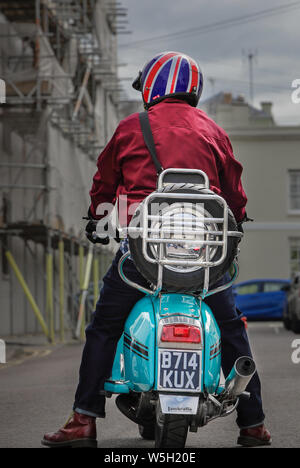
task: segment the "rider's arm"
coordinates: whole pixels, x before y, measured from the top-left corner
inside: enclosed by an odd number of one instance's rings
[[[246,214],[245,208],[247,201],[247,197],[244,191],[241,180],[241,176],[243,169],[242,165],[234,157],[232,146],[228,137],[226,135],[219,146],[220,150],[219,155],[219,174],[220,186],[223,196],[232,210],[237,222],[239,222],[243,220]]]
[[[104,203],[109,203],[113,205],[115,201],[117,189],[121,178],[120,169],[117,159],[118,147],[118,128],[112,138],[100,155],[97,162],[97,171],[93,179],[93,184],[90,192],[91,204],[89,212],[94,219],[99,219],[105,214],[101,210],[100,205]]]

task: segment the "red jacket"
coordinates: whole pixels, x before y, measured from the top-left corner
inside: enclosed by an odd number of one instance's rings
[[[228,203],[238,222],[242,220],[245,214],[245,207],[247,200],[241,181],[242,166],[234,157],[231,144],[225,131],[221,128],[201,110],[193,107],[183,101],[170,98],[163,101],[150,108],[148,112],[150,122],[156,147],[157,155],[164,169],[169,168],[190,168],[201,169],[208,175],[210,182],[210,188],[216,193],[221,195]],[[136,112],[120,122],[112,138],[98,158],[97,165],[98,169],[93,179],[93,184],[90,192],[91,200],[91,213],[96,218],[102,218],[96,208],[103,203],[115,203],[120,196],[127,195],[128,206],[141,201],[156,188],[157,177],[154,164],[143,140],[138,114]],[[129,214],[126,221],[129,221],[131,216]]]

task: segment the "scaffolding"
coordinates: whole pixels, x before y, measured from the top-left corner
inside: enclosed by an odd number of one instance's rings
[[[0,0],[0,12],[6,20],[1,24],[0,41],[1,54],[0,77],[6,82],[6,104],[0,108],[0,124],[5,125],[6,132],[14,132],[20,136],[18,151],[13,152],[19,156],[10,157],[12,149],[6,148],[0,159],[0,171],[5,170],[5,177],[0,178],[0,194],[2,198],[2,211],[0,217],[0,234],[2,254],[2,272],[5,276],[12,267],[25,294],[24,308],[27,312],[28,300],[36,315],[36,331],[42,328],[50,341],[54,342],[54,330],[60,328],[60,339],[64,339],[64,311],[68,309],[68,321],[74,326],[80,301],[75,292],[83,288],[83,274],[84,256],[88,254],[88,247],[82,237],[65,231],[63,219],[57,218],[55,224],[50,218],[49,206],[52,190],[50,174],[52,169],[49,160],[49,126],[55,128],[93,162],[105,144],[108,137],[106,99],[108,95],[115,106],[122,88],[117,73],[116,39],[118,34],[127,34],[127,11],[118,1],[89,0]],[[98,292],[98,277],[103,274],[111,257],[111,252],[100,248],[94,248],[93,273],[94,283],[93,295]],[[34,298],[38,295],[39,283],[37,263],[39,255],[43,257],[44,272],[43,301],[39,308]],[[23,275],[12,255],[14,238],[23,244],[23,260],[24,270]],[[99,105],[99,85],[104,93],[101,126],[97,120],[96,109]],[[31,294],[26,283],[28,264],[36,275]],[[11,216],[15,191],[19,194],[17,215]],[[13,307],[10,300],[11,319],[10,330],[14,330]],[[59,325],[55,324],[54,307],[59,308]],[[13,281],[10,276],[10,296],[14,296]]]
[[[96,99],[95,90],[99,80],[106,91],[114,91],[113,98],[118,102],[118,94],[122,89],[117,73],[116,52],[116,35],[131,32],[126,30],[126,20],[120,25],[119,18],[126,17],[127,11],[116,2],[97,2],[93,0],[30,0],[6,1],[0,0],[0,10],[10,22],[1,26],[0,39],[9,42],[14,36],[19,41],[15,55],[2,50],[1,59],[1,75],[6,83],[7,105],[15,107],[31,107],[40,113],[45,105],[50,106],[51,110],[49,117],[52,123],[60,128],[66,136],[71,138],[93,158],[103,146],[103,141],[99,141],[95,125],[93,112]],[[111,45],[107,47],[99,31],[100,26],[95,20],[103,17],[111,35]]]

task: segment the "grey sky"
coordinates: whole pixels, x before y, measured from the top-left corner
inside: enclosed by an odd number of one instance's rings
[[[122,5],[128,8],[129,29],[134,33],[119,36],[119,62],[128,64],[120,67],[120,77],[133,78],[144,63],[157,53],[166,50],[175,50],[184,52],[195,58],[202,68],[205,79],[205,86],[202,99],[209,97],[213,92],[230,91],[235,95],[242,94],[249,100],[249,68],[246,56],[249,51],[258,52],[254,63],[254,103],[258,106],[261,101],[271,100],[274,104],[274,114],[278,123],[300,125],[300,104],[293,104],[291,99],[292,89],[292,81],[300,77],[300,0],[299,7],[244,23],[213,31],[202,33],[197,32],[165,38],[155,39],[160,36],[199,27],[234,18],[293,3],[292,0],[239,1],[235,0],[152,0],[148,2],[144,0],[122,0]],[[138,94],[130,88],[130,81],[124,80],[123,85],[130,98],[139,98]],[[214,89],[209,77],[214,79]],[[154,39],[143,42],[147,38]]]

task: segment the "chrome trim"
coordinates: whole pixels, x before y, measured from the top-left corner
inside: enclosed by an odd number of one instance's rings
[[[193,169],[168,168],[170,169],[165,169],[159,176],[158,180],[157,187],[159,190],[163,188],[164,184],[164,178],[168,173],[187,174],[197,174],[201,175],[204,179],[204,184],[199,184],[199,186],[209,189],[210,185],[208,177],[206,173],[201,170]]]
[[[164,201],[178,199],[178,193],[160,193],[154,192],[145,199],[143,207],[142,220],[142,237],[143,244],[142,248],[144,257],[149,263],[165,265],[177,265],[194,266],[199,268],[204,267],[210,267],[220,265],[225,260],[227,253],[228,219],[228,208],[227,204],[223,198],[215,194],[188,194],[184,193],[180,194],[180,198],[187,201],[200,202],[206,200],[218,200],[223,208],[223,218],[218,218],[218,220],[222,219],[223,227],[223,231],[205,231],[211,236],[222,236],[222,240],[201,240],[201,246],[222,246],[222,253],[220,259],[216,261],[207,260],[204,263],[201,259],[197,260],[183,260],[179,259],[173,260],[163,255],[158,258],[151,258],[147,251],[149,244],[185,243],[193,245],[198,239],[186,239],[183,237],[171,238],[172,229],[170,225],[170,234],[169,238],[157,238],[152,236],[157,233],[157,229],[154,233],[148,225],[150,217],[154,220],[152,215],[148,216],[149,206],[153,199]],[[203,234],[203,229],[200,231],[195,230],[193,233],[195,236]],[[158,221],[163,221],[161,216],[157,215],[154,217]],[[215,218],[209,218],[210,222],[216,224]],[[206,222],[205,216],[202,221]]]
[[[239,403],[239,398],[237,398],[237,399],[233,405],[231,409],[227,410],[222,414],[221,413],[220,417],[225,417],[233,413],[236,409]],[[223,405],[224,407],[225,403],[229,403],[225,401],[224,403],[223,401]]]
[[[235,268],[235,272],[233,276],[229,282],[221,286],[209,291],[205,292],[203,290],[203,293],[201,295],[202,299],[203,299],[212,295],[218,293],[231,287],[237,278],[239,274],[239,267],[237,261],[235,260],[232,264],[234,267]]]
[[[225,417],[233,413],[236,409],[238,405],[239,401],[239,399],[233,400],[225,400],[221,402],[218,401],[213,395],[209,394],[208,396],[208,400],[212,402],[215,406],[217,413],[215,416],[210,417],[207,419],[207,423],[209,423],[214,420],[220,417]],[[228,404],[230,404],[233,406],[229,409],[226,409]]]
[[[123,265],[130,255],[130,253],[128,250],[120,259],[118,265],[118,271],[120,276],[122,280],[130,286],[135,288],[144,293],[148,295],[156,295],[158,291],[155,291],[145,288],[138,284],[128,279],[125,275],[123,271]]]
[[[202,325],[200,319],[196,319],[191,317],[184,316],[179,314],[180,315],[172,315],[168,317],[161,318],[158,323],[157,334],[157,339],[158,347],[164,349],[173,349],[175,347],[181,350],[203,350],[203,332]],[[192,343],[165,342],[161,341],[162,328],[166,325],[174,325],[177,324],[182,324],[194,326],[200,329],[200,344]]]
[[[254,361],[252,357],[246,356],[241,356],[236,360],[234,365],[230,373],[225,381],[225,386],[224,395],[229,399],[235,398],[241,395],[245,391],[248,384],[256,371],[256,366]],[[239,369],[239,364],[245,362],[249,361],[249,368],[243,369]]]

